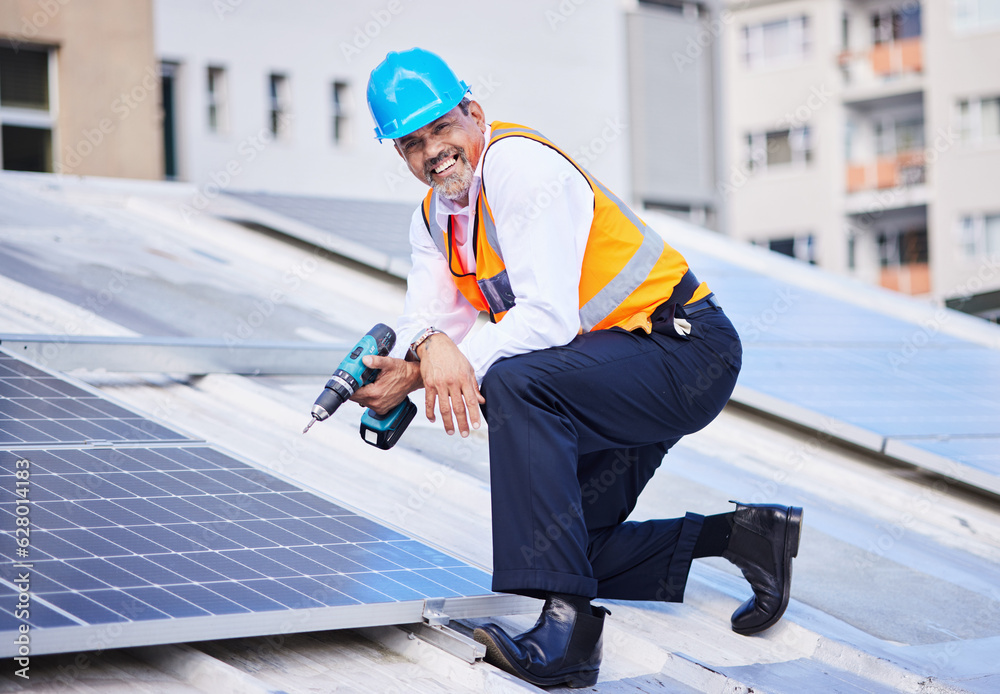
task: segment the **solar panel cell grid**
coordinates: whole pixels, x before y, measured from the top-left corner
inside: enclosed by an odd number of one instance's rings
[[[33,588],[37,599],[87,624],[171,618],[196,615],[407,600],[485,593],[488,576],[457,560],[376,523],[300,490],[276,492],[224,468],[245,469],[246,465],[204,446],[183,449],[33,450],[0,453],[7,464],[18,457],[38,462],[32,491],[37,502],[32,550],[35,563]],[[152,467],[161,459],[203,468],[159,471]],[[39,614],[37,625],[59,621],[50,610]],[[173,488],[166,481],[182,479],[195,483]],[[151,606],[141,596],[165,598]],[[339,513],[337,517],[324,516],[323,508]],[[195,487],[213,488],[215,495]]]
[[[132,412],[93,393],[0,352],[0,419],[4,422],[0,430],[0,445],[24,445],[69,443],[75,444],[93,441],[134,442],[173,441],[189,440],[188,437]]]
[[[106,638],[102,624],[149,625],[134,643],[161,643],[164,621],[224,615],[269,614],[289,609],[354,607],[363,603],[401,603],[461,595],[470,588],[473,595],[488,594],[488,575],[336,504],[129,411],[75,385],[0,352],[0,478],[8,481],[0,487],[0,521],[12,528],[17,516],[14,472],[20,459],[30,460],[31,543],[29,553],[32,607],[27,623],[40,630],[71,627],[81,631],[66,644],[47,652],[44,637],[33,640],[33,653],[57,652]],[[0,595],[13,595],[21,568],[8,558],[15,556],[12,534],[3,533],[5,561],[0,565]],[[0,631],[16,630],[19,621],[4,613]],[[259,633],[270,633],[279,623],[262,621]],[[187,640],[197,639],[200,632],[192,627]]]

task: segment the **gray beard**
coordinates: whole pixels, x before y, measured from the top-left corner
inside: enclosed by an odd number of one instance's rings
[[[463,151],[459,149],[458,154],[459,160],[463,166],[461,171],[451,175],[441,182],[429,181],[434,191],[439,195],[449,200],[454,201],[467,197],[473,178],[473,172],[468,159]]]

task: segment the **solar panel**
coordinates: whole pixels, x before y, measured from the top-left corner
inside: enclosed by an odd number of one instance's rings
[[[142,442],[191,440],[187,436],[127,410],[79,384],[75,384],[0,352],[0,445],[45,445],[61,443],[84,443],[94,441],[123,442]]]
[[[364,626],[420,622],[426,600],[442,600],[454,617],[486,616],[525,609],[524,599],[490,594],[490,574],[209,445],[184,438],[163,426],[160,430],[181,440],[89,445],[50,443],[43,446],[0,443],[0,527],[4,528],[0,596],[11,605],[29,588],[25,613],[7,609],[0,613],[0,657],[16,654],[18,629],[29,628],[33,654]],[[65,380],[1,354],[7,388],[0,404],[4,412],[21,413],[9,401],[94,400],[93,411],[120,421],[150,421]],[[0,428],[24,433],[23,420],[7,416]],[[41,415],[37,403],[15,403]],[[69,419],[58,412],[48,411],[51,421]],[[30,536],[12,531],[29,523]]]
[[[980,486],[1000,492],[1000,458],[992,447],[1000,435],[1000,351],[946,334],[942,329],[951,316],[943,310],[919,325],[749,269],[685,246],[685,238],[670,239],[685,255],[699,277],[712,287],[743,340],[743,369],[738,380],[741,388],[819,415],[812,422],[821,421],[823,429],[832,432],[854,428],[869,433],[874,449],[957,479],[975,479]],[[919,452],[925,451],[941,458],[931,459]]]
[[[214,201],[217,211],[228,217],[275,227],[281,232],[339,253],[346,252],[357,259],[404,278],[410,266],[411,249],[406,235],[399,231],[408,228],[413,212],[413,205],[408,203],[392,203],[322,197],[252,192],[228,191]],[[231,211],[229,203],[235,200],[251,203],[252,207],[240,205]],[[257,215],[260,209],[275,214]],[[290,219],[305,224],[287,224]]]
[[[990,464],[1000,468],[1000,436],[988,437],[951,438],[946,440],[917,438],[904,441],[910,445],[925,449],[931,452],[952,460],[960,461],[975,466],[979,464]]]

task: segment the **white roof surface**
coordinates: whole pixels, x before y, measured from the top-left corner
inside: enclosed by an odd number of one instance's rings
[[[757,637],[740,637],[729,629],[729,615],[750,592],[737,570],[722,559],[696,560],[684,604],[605,601],[612,611],[605,632],[604,665],[595,692],[891,692],[1000,691],[1000,511],[995,497],[858,449],[839,446],[824,432],[802,430],[744,408],[729,407],[712,425],[675,446],[639,501],[635,519],[728,511],[728,500],[777,501],[805,507],[805,527],[788,610],[780,624]],[[405,291],[400,280],[319,254],[314,248],[202,214],[186,221],[180,211],[192,190],[179,184],[65,180],[51,176],[0,175],[0,333],[186,336],[241,340],[353,341],[377,322],[394,323]],[[300,433],[324,377],[186,376],[89,371],[74,373],[124,403],[341,500],[349,506],[488,569],[491,562],[486,433],[453,439],[419,417],[389,454],[365,445],[357,435],[358,408],[348,406],[304,436]],[[479,692],[535,691],[484,663],[471,665],[392,626],[32,658],[30,683],[6,673],[0,677],[0,691],[101,692]],[[813,272],[806,281],[845,300],[871,306],[870,294]],[[916,327],[931,308],[885,297],[882,307]],[[988,345],[992,332],[956,319],[945,330]],[[743,251],[688,232],[701,253],[736,256]],[[764,272],[796,273],[782,261],[753,255]],[[530,626],[534,616],[498,619],[513,629]]]

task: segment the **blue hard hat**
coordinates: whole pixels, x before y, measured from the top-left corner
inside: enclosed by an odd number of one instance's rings
[[[465,82],[458,79],[452,70],[439,56],[424,49],[414,48],[407,51],[388,53],[386,57],[371,73],[367,89],[368,105],[376,126],[375,133],[379,140],[400,138],[421,128],[444,115],[460,103],[469,88]]]

